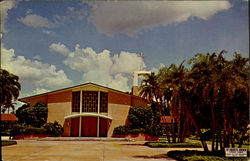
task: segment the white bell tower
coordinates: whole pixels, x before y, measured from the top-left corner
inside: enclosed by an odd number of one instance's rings
[[[132,93],[133,95],[138,96],[139,94],[138,78],[140,76],[145,76],[152,73],[151,71],[145,71],[143,70],[144,68],[143,58],[145,58],[144,54],[142,53],[139,55],[137,56],[141,58],[140,64],[139,71],[135,71],[133,74],[133,80]]]

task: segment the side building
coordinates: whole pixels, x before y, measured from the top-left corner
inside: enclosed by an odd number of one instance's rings
[[[120,125],[125,125],[128,113],[130,106],[139,107],[147,107],[148,103],[146,99],[116,90],[92,83],[88,83],[80,85],[54,91],[38,95],[22,98],[18,100],[29,104],[32,106],[39,102],[46,104],[48,108],[48,117],[47,122],[52,122],[57,121],[63,126],[64,130],[63,136],[82,137],[111,137],[113,133],[114,128]]]

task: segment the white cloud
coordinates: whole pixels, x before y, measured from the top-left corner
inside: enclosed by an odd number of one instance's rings
[[[59,53],[65,56],[69,55],[70,53],[69,49],[63,44],[59,43],[55,44],[57,43],[52,43],[49,47],[49,49],[50,51]]]
[[[41,61],[43,59],[38,55],[34,56],[33,55],[32,59]]]
[[[56,36],[56,33],[50,30],[44,30],[46,29],[42,30],[42,33],[47,34],[45,35]]]
[[[40,16],[41,15],[34,14],[32,9],[28,9],[26,12],[26,13],[25,17],[23,17],[17,18],[18,21],[29,27],[38,28],[42,27],[45,28],[53,28],[58,27],[63,24],[65,23],[69,23],[75,20],[81,20],[87,15],[87,11],[85,9],[81,9],[77,10],[73,7],[68,7],[66,10],[65,15],[56,15],[52,16],[52,20],[50,21],[48,18]],[[49,31],[47,30],[42,31],[46,34],[50,34],[48,33]]]
[[[5,22],[8,17],[8,11],[12,9],[17,7],[18,2],[16,1],[12,1],[4,0],[6,1],[1,1],[0,4],[1,8],[0,6],[1,12],[1,29],[2,31],[0,32],[7,32],[7,31],[4,26]]]
[[[58,26],[55,23],[51,22],[46,18],[35,14],[27,14],[25,17],[17,18],[18,21],[29,27],[37,28],[41,27],[50,28]]]
[[[126,73],[131,73],[131,71],[135,71],[135,69],[140,69],[141,62],[141,58],[135,53],[131,53],[122,51],[121,53],[120,51],[120,55],[114,55],[113,60],[114,63],[111,70],[113,74],[114,73],[121,73],[119,72]],[[142,61],[142,66],[145,67],[145,65]],[[129,61],[129,65],[128,67],[128,63]]]
[[[122,89],[124,91],[130,91],[130,89],[128,85],[128,78],[123,76],[122,74],[119,74],[115,75],[113,79],[109,82],[108,86],[115,89]]]
[[[49,90],[42,88],[35,88],[37,89],[33,90],[31,95],[35,95],[44,93],[49,92]]]
[[[174,24],[186,21],[191,17],[197,17],[201,19],[207,20],[215,14],[220,11],[226,10],[230,8],[231,4],[226,1],[174,1],[118,1],[100,2],[90,3],[92,7],[90,14],[89,21],[93,23],[96,27],[99,32],[111,36],[117,33],[122,33],[127,35],[132,36],[139,34],[142,30],[148,30],[154,27],[165,26],[170,24]]]
[[[153,73],[158,74],[159,70],[164,67],[166,67],[164,64],[160,63],[159,67],[154,67],[149,71],[155,72]]]
[[[40,94],[46,93],[50,91],[50,90],[42,88],[35,88],[32,92],[26,93],[24,93],[20,92],[19,98],[27,97]]]
[[[15,52],[14,49],[6,49],[6,48],[2,46],[1,51],[1,62],[2,68],[8,70],[9,72],[14,74],[20,77],[20,81],[24,83],[24,81],[36,86],[37,88],[52,89],[68,86],[72,83],[72,81],[68,79],[66,75],[63,70],[57,70],[55,66],[54,65],[44,64],[43,63],[36,60],[34,61],[27,59],[23,56],[16,56],[14,52]]]
[[[96,83],[113,88],[124,91],[130,91],[130,84],[127,83],[132,79],[132,74],[134,71],[138,71],[140,66],[141,60],[136,53],[132,53],[121,51],[120,54],[116,54],[113,56],[110,55],[110,51],[106,49],[99,53],[97,53],[91,48],[82,48],[77,44],[73,52],[69,51],[65,45],[59,43],[56,45],[53,43],[56,47],[56,51],[66,57],[63,63],[72,69],[82,73],[82,82],[92,82]],[[65,50],[68,51],[67,54],[63,54]],[[51,49],[51,44],[49,48]]]
[[[56,15],[54,16],[55,22],[59,23],[57,24],[72,22],[74,20],[82,20],[86,15],[87,17],[87,10],[83,9],[76,10],[74,7],[68,7],[66,11],[66,14],[64,15]]]
[[[26,15],[34,13],[33,12],[33,10],[32,9],[28,9],[26,12]]]

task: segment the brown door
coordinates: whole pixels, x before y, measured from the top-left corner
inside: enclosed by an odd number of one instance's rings
[[[103,118],[99,118],[101,119],[98,121],[100,121],[99,124],[99,136],[102,137],[107,137],[107,119]]]
[[[75,118],[72,118],[71,121],[71,136],[74,137],[78,137],[79,135],[79,117]]]
[[[82,130],[81,133],[83,137],[96,137],[97,135],[97,117],[82,117],[82,126],[81,124],[82,128],[81,126]]]

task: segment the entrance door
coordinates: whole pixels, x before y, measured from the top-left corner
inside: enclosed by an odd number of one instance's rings
[[[81,132],[81,136],[84,137],[97,137],[97,117],[82,117]]]
[[[98,121],[100,121],[99,128],[99,136],[102,137],[107,137],[107,119],[103,118],[99,118],[101,119]]]
[[[79,117],[75,118],[72,118],[71,121],[71,136],[74,137],[78,137],[79,135]]]

